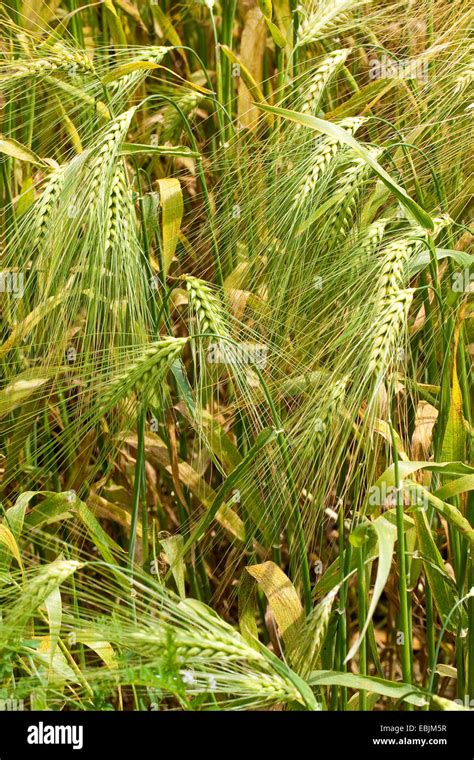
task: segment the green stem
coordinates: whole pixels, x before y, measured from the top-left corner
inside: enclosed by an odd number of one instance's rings
[[[142,489],[143,478],[142,473],[145,463],[144,441],[145,435],[145,411],[141,410],[138,414],[137,419],[137,446],[135,472],[132,502],[132,513],[129,548],[129,566],[133,568],[135,556],[136,540],[138,517],[140,509],[140,497]]]
[[[365,549],[363,544],[357,551],[358,573],[358,615],[359,625],[363,624],[367,616],[367,606],[366,602],[367,594],[366,571],[365,564]],[[368,672],[367,647],[367,636],[364,636],[361,641],[359,649],[359,673],[366,676]],[[365,690],[359,690],[359,708],[362,712],[367,710],[367,695]]]
[[[412,651],[411,632],[411,628],[409,616],[409,611],[407,577],[407,560],[405,546],[404,517],[403,498],[401,490],[396,435],[394,428],[390,425],[393,454],[395,487],[396,491],[396,515],[398,550],[400,614],[402,632],[403,636],[402,649],[402,672],[404,683],[412,683],[412,668],[411,655]]]

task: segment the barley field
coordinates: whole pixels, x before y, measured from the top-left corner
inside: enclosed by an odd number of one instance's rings
[[[0,701],[19,701],[29,710],[96,711],[465,711],[474,707],[474,639],[473,206],[474,8],[468,0],[99,0],[10,0],[0,3],[0,501]]]

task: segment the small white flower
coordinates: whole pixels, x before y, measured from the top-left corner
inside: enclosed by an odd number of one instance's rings
[[[193,672],[189,670],[185,671],[182,671],[181,674],[182,679],[185,684],[190,685],[194,685],[195,683],[195,678]]]
[[[213,691],[217,689],[217,681],[215,677],[216,676],[210,675],[208,677],[209,688],[212,692]]]

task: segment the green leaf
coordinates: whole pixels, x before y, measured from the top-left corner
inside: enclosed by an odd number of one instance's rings
[[[468,521],[456,507],[443,501],[419,484],[409,479],[409,476],[422,469],[431,471],[439,470],[445,474],[470,474],[474,473],[474,468],[461,462],[444,462],[440,463],[426,462],[416,462],[399,460],[398,465],[400,482],[404,481],[405,488],[409,490],[413,498],[413,503],[419,509],[419,505],[429,503],[454,527],[465,536],[472,546],[474,546],[474,530]],[[382,490],[395,486],[394,464],[392,463],[377,481],[374,487]]]
[[[112,38],[116,45],[126,48],[128,47],[127,38],[122,23],[118,15],[114,5],[113,0],[103,0],[103,5]]]
[[[459,251],[452,249],[435,248],[437,260],[442,260],[449,257],[453,259],[457,264],[463,268],[468,268],[474,261],[474,256],[463,251]],[[409,262],[409,269],[410,277],[417,273],[430,264],[431,259],[429,251],[423,250],[415,255]]]
[[[442,474],[455,475],[474,474],[474,467],[458,461],[448,461],[439,463],[422,461],[406,461],[400,460],[398,463],[400,480],[404,480],[411,475],[420,470],[435,471],[441,471]],[[384,484],[387,486],[395,486],[395,481],[394,466],[392,463],[384,472],[377,481],[374,487],[380,487]]]
[[[266,103],[265,98],[260,88],[252,75],[248,69],[234,52],[226,45],[222,45],[220,48],[231,63],[239,65],[241,78],[247,88],[254,99],[256,101],[260,104]],[[271,119],[271,123],[273,123],[273,119]]]
[[[453,588],[453,582],[446,570],[443,560],[434,540],[425,511],[421,509],[415,511],[414,516],[417,533],[419,549],[424,569],[433,597],[435,605],[442,621],[444,623],[448,617],[453,606],[453,596],[455,596],[455,588]],[[459,610],[451,618],[448,626],[451,631],[457,630],[460,614]]]
[[[183,535],[176,534],[167,538],[161,539],[160,543],[166,555],[172,573],[175,581],[179,596],[184,599],[186,595],[185,590],[185,565],[183,559]]]
[[[59,639],[62,619],[62,603],[60,589],[56,587],[43,602],[47,613],[49,626],[50,646],[49,652],[50,658],[50,667],[52,667],[55,650]]]
[[[48,496],[46,492],[38,492],[47,497],[43,501],[35,505],[34,509],[25,517],[25,523],[26,527],[31,528],[54,523],[63,520],[69,519],[73,517],[71,510],[72,504],[65,494],[59,493],[52,493]]]
[[[457,530],[465,537],[474,549],[474,529],[466,518],[462,514],[459,509],[448,503],[443,501],[427,490],[418,484],[406,481],[409,489],[418,503],[426,501],[435,509]]]
[[[164,277],[167,276],[177,245],[184,208],[182,192],[180,182],[177,178],[164,178],[157,181],[160,196],[162,215],[162,238]]]
[[[358,637],[350,649],[344,661],[346,663],[356,654],[365,635],[390,573],[390,570],[397,533],[396,527],[389,522],[384,517],[380,517],[371,523],[371,524],[377,535],[377,544],[378,562],[377,573],[372,597],[364,625]]]
[[[245,569],[255,580],[264,593],[278,625],[279,632],[290,653],[295,648],[304,619],[304,611],[297,591],[285,573],[273,561],[268,561],[261,564],[249,566]]]
[[[192,544],[198,541],[214,518],[216,514],[238,483],[238,482],[246,472],[258,454],[272,441],[276,438],[276,431],[272,428],[266,428],[261,431],[250,450],[242,460],[227,478],[215,497],[213,502],[187,542],[183,550],[184,555],[188,551]]]
[[[270,18],[265,17],[265,21],[274,42],[277,47],[282,48],[286,47],[286,40],[284,36],[276,24],[271,21]]]
[[[464,427],[463,406],[462,393],[457,374],[456,361],[454,358],[452,372],[451,395],[451,400],[447,422],[443,439],[441,454],[441,459],[447,461],[462,461],[465,456],[465,441],[466,437]],[[455,348],[454,353],[454,357],[456,357],[457,351]],[[457,340],[454,345],[457,347]]]
[[[139,155],[143,154],[148,155],[165,155],[193,158],[197,159],[200,158],[200,154],[184,146],[154,146],[145,144],[123,143],[119,152],[121,156],[135,155]]]
[[[466,475],[460,478],[448,482],[435,492],[435,496],[440,499],[445,500],[469,491],[474,490],[474,474],[470,475]]]
[[[51,171],[52,167],[35,153],[30,149],[18,142],[17,140],[0,135],[0,153],[19,160],[24,161]]]
[[[105,561],[115,565],[115,561],[112,549],[121,553],[122,549],[113,541],[103,529],[100,524],[86,505],[86,504],[77,498],[74,507],[76,512],[86,528],[89,534],[91,539],[99,551]]]
[[[150,7],[154,18],[160,26],[163,37],[169,41],[174,46],[183,46],[179,35],[165,12],[160,7],[157,3],[151,3]]]
[[[161,65],[151,61],[132,61],[132,62],[118,66],[109,71],[102,79],[102,84],[108,84],[120,78],[136,71],[143,70],[141,71],[154,70],[163,68]]]
[[[402,700],[419,707],[427,706],[428,700],[418,688],[409,684],[389,681],[381,678],[350,673],[327,671],[314,671],[308,681],[311,686],[317,686],[330,685],[339,686],[376,693],[397,700]]]

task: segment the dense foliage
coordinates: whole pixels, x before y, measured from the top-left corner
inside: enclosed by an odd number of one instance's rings
[[[206,0],[105,0],[81,4],[75,0],[12,0],[0,4],[0,185],[2,238],[0,284],[0,581],[1,697],[38,709],[324,709],[466,709],[474,698],[474,562],[472,312],[473,7],[467,0],[406,2],[367,0]]]

